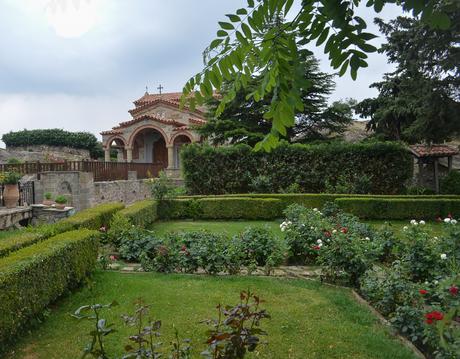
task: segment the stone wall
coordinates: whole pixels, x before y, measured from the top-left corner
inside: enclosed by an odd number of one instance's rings
[[[92,173],[80,172],[68,172],[64,171],[60,172],[55,172],[44,172],[32,179],[35,183],[35,203],[42,203],[45,192],[50,192],[54,198],[58,195],[63,195],[67,197],[68,201],[67,205],[73,207],[78,211],[92,207],[98,204],[112,202],[121,202],[128,204],[151,197],[150,187],[147,180],[136,180],[134,173],[130,173],[130,179],[126,180],[105,182],[94,182]]]
[[[120,181],[100,182],[94,182],[94,192],[93,203],[96,204],[111,202],[121,202],[128,204],[151,197],[151,191],[147,180],[124,180]]]
[[[90,155],[89,150],[64,147],[41,145],[36,145],[34,146],[8,147],[7,149],[0,149],[0,163],[5,163],[12,158],[18,159],[24,162],[34,162],[38,161],[43,162],[50,162],[67,160],[70,161],[77,161],[90,159]]]

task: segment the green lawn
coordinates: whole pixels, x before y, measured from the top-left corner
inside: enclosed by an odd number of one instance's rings
[[[216,316],[214,306],[219,303],[236,304],[240,290],[250,288],[265,300],[264,306],[273,317],[262,325],[268,333],[268,346],[262,346],[256,355],[251,355],[247,358],[328,358],[360,358],[379,359],[416,358],[413,354],[399,342],[390,336],[388,329],[379,324],[369,311],[354,300],[348,290],[324,286],[314,281],[248,277],[219,277],[180,275],[164,275],[147,273],[135,274],[125,274],[117,272],[97,272],[92,284],[62,300],[52,309],[49,318],[30,334],[24,334],[13,354],[9,354],[8,358],[77,359],[89,338],[90,322],[73,319],[69,314],[80,306],[91,303],[108,303],[115,299],[121,304],[105,313],[105,318],[116,324],[118,332],[106,338],[111,351],[111,358],[120,353],[133,329],[122,326],[120,315],[133,312],[133,302],[141,296],[151,306],[154,318],[161,319],[163,324],[161,341],[167,345],[172,338],[174,323],[182,336],[192,339],[194,350],[193,358],[200,358],[206,326],[198,321]]]
[[[280,226],[279,228],[280,221],[200,221],[185,220],[181,221],[162,221],[154,223],[151,228],[159,234],[163,235],[170,232],[191,231],[206,229],[212,232],[225,232],[230,235],[236,234],[242,231],[249,226],[257,227],[261,227],[266,225],[274,231],[281,233]]]
[[[368,220],[363,222],[367,223],[374,227],[375,229],[379,229],[383,227],[387,222],[397,235],[401,235],[403,231],[404,226],[410,226],[410,220],[390,220],[386,221],[380,220]],[[438,223],[434,221],[427,221],[423,228],[424,228],[430,233],[434,236],[441,236],[444,231],[444,226],[442,223]]]
[[[9,237],[18,233],[19,233],[19,230],[0,230],[0,240],[5,239]]]

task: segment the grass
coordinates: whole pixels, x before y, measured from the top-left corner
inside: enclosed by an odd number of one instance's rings
[[[233,235],[239,233],[249,226],[260,227],[267,225],[271,229],[277,233],[281,233],[279,226],[280,221],[200,221],[184,220],[182,221],[165,221],[155,222],[151,228],[160,235],[172,232],[206,230],[213,232],[224,232],[229,235]]]
[[[20,230],[0,230],[0,241],[16,234],[19,233]]]
[[[362,222],[369,224],[376,229],[380,229],[388,223],[395,233],[396,235],[401,236],[403,231],[404,226],[410,226],[410,221],[406,220],[392,220],[388,221],[376,220],[368,220]],[[427,221],[424,227],[426,231],[434,236],[442,236],[444,232],[444,226],[442,223],[438,223],[434,221]]]
[[[24,336],[19,342],[13,354],[8,354],[7,358],[37,359],[80,358],[81,350],[90,339],[88,334],[93,323],[75,320],[69,314],[79,307],[91,303],[108,303],[115,299],[121,304],[106,311],[103,317],[115,325],[118,331],[106,338],[111,358],[120,356],[129,335],[133,333],[133,328],[121,325],[120,314],[133,312],[133,302],[140,296],[151,305],[151,314],[162,321],[162,341],[166,347],[173,337],[173,324],[178,328],[181,338],[191,338],[194,349],[193,358],[199,358],[204,345],[206,326],[198,321],[216,316],[215,305],[219,303],[236,304],[240,290],[250,288],[265,300],[264,306],[272,316],[272,320],[264,321],[262,326],[268,333],[268,346],[260,346],[256,354],[250,354],[248,358],[303,358],[318,359],[343,358],[396,359],[415,358],[414,354],[390,335],[388,329],[382,326],[369,311],[354,300],[348,290],[326,286],[314,281],[251,277],[218,277],[183,275],[165,275],[148,273],[126,274],[115,272],[97,272],[93,279],[94,283],[64,299],[52,310],[50,315],[39,328]]]

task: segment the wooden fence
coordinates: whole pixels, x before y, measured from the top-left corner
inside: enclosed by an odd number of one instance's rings
[[[32,162],[27,162],[19,164],[0,164],[0,172],[7,171],[14,171],[23,174],[38,174],[42,172],[71,171],[89,172],[93,173],[95,182],[121,180],[128,180],[128,172],[135,171],[138,179],[143,179],[153,177],[158,177],[160,171],[164,169],[163,164],[141,163],[104,162],[96,161],[65,161],[63,162],[50,163]]]

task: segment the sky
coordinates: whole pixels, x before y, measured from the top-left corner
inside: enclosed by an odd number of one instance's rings
[[[226,13],[231,13],[245,4],[244,0],[0,0],[0,135],[12,131],[41,128],[60,128],[71,131],[88,131],[97,134],[131,118],[127,110],[133,108],[132,102],[143,95],[147,85],[150,93],[156,93],[160,83],[164,88],[164,92],[179,92],[187,80],[202,69],[202,52],[215,36],[218,21],[224,20]],[[331,96],[330,101],[351,97],[358,100],[376,95],[375,89],[369,89],[369,84],[381,80],[383,73],[391,71],[392,67],[383,54],[370,54],[368,68],[360,70],[357,81],[353,81],[349,75],[336,79],[337,87]],[[367,21],[370,31],[378,34],[378,29],[372,24],[375,14],[373,10],[362,7],[357,12]],[[322,48],[310,48],[320,60],[322,71],[332,72]],[[400,15],[399,7],[387,7],[378,16],[385,19],[390,19]],[[377,45],[383,41],[379,38],[372,42]]]

